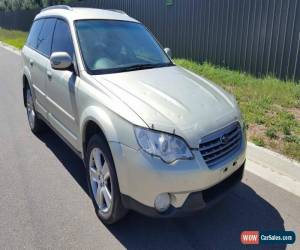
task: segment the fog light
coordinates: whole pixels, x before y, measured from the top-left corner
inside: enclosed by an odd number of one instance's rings
[[[171,196],[167,193],[162,193],[164,194],[159,194],[156,198],[154,204],[155,207],[157,211],[161,213],[166,211],[169,208],[171,200],[170,197]]]

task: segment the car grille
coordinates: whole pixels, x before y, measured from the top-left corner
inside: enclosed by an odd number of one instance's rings
[[[203,158],[207,164],[209,168],[216,166],[218,163],[226,161],[227,158],[239,150],[241,146],[242,142],[242,133],[241,128],[239,122],[230,125],[226,127],[203,138],[202,142],[199,146],[200,153],[201,153]]]

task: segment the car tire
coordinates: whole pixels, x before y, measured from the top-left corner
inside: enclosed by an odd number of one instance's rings
[[[121,198],[117,176],[115,169],[114,163],[111,152],[107,143],[104,137],[99,135],[95,135],[91,137],[88,143],[85,160],[86,172],[88,186],[91,198],[97,215],[102,222],[107,225],[115,223],[121,219],[126,215],[127,211],[123,206]]]
[[[34,134],[38,134],[43,131],[44,131],[46,126],[44,122],[38,118],[37,113],[35,109],[32,92],[29,86],[27,85],[25,89],[26,107],[27,118],[28,120],[29,126],[31,130]]]

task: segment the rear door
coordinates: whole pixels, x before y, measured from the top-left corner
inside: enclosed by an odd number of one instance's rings
[[[75,98],[75,93],[76,85],[79,80],[75,73],[69,70],[56,70],[52,69],[50,64],[48,64],[47,74],[48,74],[46,89],[47,95],[47,106],[49,109],[49,114],[48,118],[51,124],[73,147],[77,148],[78,120],[76,117],[77,111],[77,106]],[[61,19],[57,19],[57,20],[53,36],[52,49],[52,53],[57,52],[67,52],[74,59],[74,47],[68,23]]]
[[[40,19],[33,22],[26,44],[23,49],[23,54],[25,66],[29,69],[30,75],[31,86],[33,87],[33,91],[35,96],[35,105],[38,112],[41,113],[45,114],[41,108],[41,104],[40,104],[45,97],[45,95],[44,91],[42,91],[43,86],[42,86],[40,81],[39,80],[38,72],[36,66],[36,58],[38,55],[36,49],[39,35],[43,26],[44,20],[45,19]]]
[[[52,38],[56,20],[55,18],[47,18],[35,21],[37,27],[33,26],[33,27],[38,35],[28,39],[28,44],[32,49],[28,57],[29,65],[32,76],[31,77],[32,84],[36,97],[36,107],[37,111],[46,117],[47,113],[46,92],[46,82],[47,76],[46,76],[48,65],[51,65],[49,60],[51,51],[51,46]]]

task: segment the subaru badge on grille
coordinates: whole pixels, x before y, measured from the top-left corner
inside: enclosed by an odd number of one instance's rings
[[[224,135],[220,138],[220,142],[223,144],[227,144],[229,140],[229,139],[230,138],[225,135]]]

